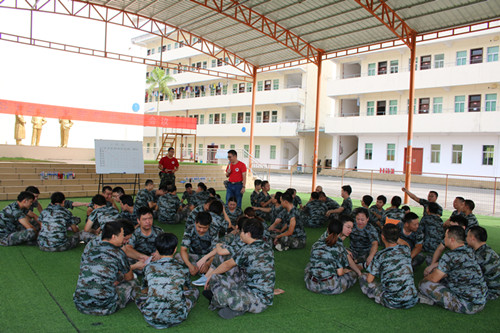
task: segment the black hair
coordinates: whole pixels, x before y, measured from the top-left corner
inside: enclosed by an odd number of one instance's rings
[[[129,219],[117,219],[115,222],[121,223],[122,227],[124,231],[124,236],[127,236],[133,233],[134,233],[135,229],[133,222],[128,220]]]
[[[448,233],[448,237],[451,238],[455,239],[458,242],[465,242],[465,236],[466,238],[465,231],[462,227],[458,226],[450,226],[447,231]]]
[[[228,154],[230,154],[237,157],[237,153],[236,150],[232,149],[228,151]]]
[[[104,225],[102,229],[102,234],[101,236],[103,240],[107,239],[111,239],[113,235],[114,235],[118,236],[121,232],[123,228],[122,223],[115,221],[111,222],[109,222]]]
[[[199,187],[204,191],[207,191],[207,186],[202,182],[200,182],[196,185]]]
[[[187,183],[183,186],[185,186],[185,189],[192,188],[192,184],[191,183]]]
[[[429,213],[436,214],[439,212],[439,205],[435,202],[429,202],[427,206],[429,211]]]
[[[98,195],[93,196],[91,200],[95,205],[104,206],[106,205],[106,200],[104,196],[100,194],[96,194]]]
[[[264,188],[268,183],[269,185],[269,181],[265,180],[263,182],[262,180],[261,187]]]
[[[172,193],[176,191],[177,191],[177,189],[176,185],[172,184],[170,184],[166,186],[166,192],[168,193]]]
[[[203,226],[208,226],[211,224],[212,220],[212,218],[209,212],[202,211],[197,214],[195,219],[195,223],[198,223]]]
[[[419,219],[418,215],[413,212],[409,212],[402,218],[403,223],[410,223],[412,220]]]
[[[254,186],[258,186],[262,184],[262,180],[258,179],[255,179],[254,182]]]
[[[465,206],[466,206],[472,211],[473,211],[475,207],[475,203],[471,200],[470,199],[466,199],[464,202]]]
[[[236,202],[237,204],[237,199],[233,196],[228,199],[228,203],[231,202]]]
[[[160,191],[167,192],[168,186],[172,185],[172,183],[167,181],[168,182],[166,182],[158,188]]]
[[[274,195],[274,199],[280,204],[281,204],[281,198],[283,194],[283,193],[278,191],[278,193],[277,191]]]
[[[431,193],[435,194],[436,198],[438,197],[438,192],[431,190],[433,191],[429,191],[429,193]]]
[[[398,226],[394,224],[385,224],[382,230],[382,234],[387,242],[390,243],[396,243],[400,235],[400,231]]]
[[[243,215],[239,217],[237,221],[237,225],[239,230],[241,231],[243,227],[244,223],[245,223],[250,219],[246,216]]]
[[[384,206],[387,202],[387,198],[383,195],[379,195],[377,198],[377,201],[379,201],[379,200],[383,202]]]
[[[402,202],[402,198],[399,196],[393,196],[391,200],[391,206],[398,207],[400,206]]]
[[[129,206],[133,206],[134,204],[134,203],[133,199],[131,195],[129,195],[125,194],[121,196],[120,199],[123,205],[124,204],[125,204]]]
[[[352,214],[354,215],[352,216],[357,216],[359,214],[364,214],[369,220],[370,215],[369,210],[364,207],[359,207],[355,209],[354,210]]]
[[[40,193],[39,189],[35,186],[29,186],[24,190],[33,194],[40,194]]]
[[[173,149],[175,148],[171,147],[170,148],[169,147],[167,151],[170,152],[171,150],[175,150]]]
[[[217,215],[221,215],[223,212],[223,206],[222,202],[218,200],[215,200],[209,204],[209,211],[212,212]]]
[[[205,204],[211,204],[212,202],[218,200],[214,197],[208,197],[206,201],[205,200]]]
[[[409,206],[407,205],[405,205],[400,208],[405,212],[410,212],[411,210]]]
[[[453,215],[450,217],[450,221],[453,222],[457,223],[460,226],[464,228],[467,228],[468,224],[468,222],[466,218],[462,215]]]
[[[245,208],[245,209],[243,213],[249,217],[254,218],[256,214],[254,208],[252,207],[249,207]]]
[[[178,244],[178,240],[177,236],[171,233],[164,233],[158,236],[157,235],[155,242],[155,246],[157,250],[160,255],[168,256],[173,255],[176,248]]]
[[[255,219],[250,219],[244,223],[242,230],[242,232],[246,233],[250,232],[251,238],[256,239],[262,239],[264,230],[264,228],[262,224],[259,220]]]
[[[458,196],[454,199],[457,199],[462,202],[466,201],[465,200],[465,198],[460,196]]]
[[[209,192],[210,195],[215,196],[216,196],[216,192],[214,188],[212,187],[210,188],[209,189],[208,187],[207,192]]]
[[[108,191],[112,191],[112,190],[111,186],[103,186],[102,191],[103,194],[104,192],[110,190]]]
[[[136,216],[139,220],[143,215],[151,214],[153,217],[153,213],[152,209],[146,206],[145,206],[138,208],[136,212]]]
[[[17,198],[17,201],[22,202],[24,200],[33,200],[35,199],[35,195],[34,197],[33,193],[26,191],[21,191]]]
[[[65,195],[61,192],[54,192],[51,196],[51,203],[54,204],[62,204],[65,200]]]
[[[118,186],[112,189],[113,194],[114,193],[118,193],[120,196],[125,194],[125,190],[122,187]]]
[[[487,240],[487,233],[486,229],[480,226],[476,225],[477,226],[474,226],[469,229],[469,233],[473,233],[472,234],[478,241],[482,242],[486,242]]]
[[[326,197],[326,195],[324,191],[319,191],[321,192],[318,192],[319,194],[320,199],[322,197]]]
[[[154,183],[152,179],[147,179],[145,183],[145,186],[147,186],[151,184],[155,184]]]
[[[368,206],[370,206],[373,201],[373,197],[369,195],[365,195],[362,197],[362,201]]]
[[[290,203],[293,203],[293,198],[289,191],[287,190],[288,191],[284,193],[281,197],[281,202],[286,201]]]
[[[311,192],[311,198],[314,200],[318,200],[319,198],[319,193],[317,192]]]
[[[328,246],[331,247],[337,242],[339,236],[342,232],[343,227],[343,223],[337,219],[333,218],[334,219],[330,219],[330,220],[327,231],[328,231],[328,235],[325,241]]]
[[[352,192],[352,187],[349,185],[345,185],[341,187],[342,189],[343,190],[348,193],[349,196]]]

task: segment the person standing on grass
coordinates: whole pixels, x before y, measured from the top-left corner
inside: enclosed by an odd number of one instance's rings
[[[245,191],[247,170],[246,166],[243,162],[239,161],[238,162],[237,153],[235,150],[228,150],[228,157],[229,163],[226,169],[226,176],[228,180],[226,195],[226,205],[230,197],[234,196],[237,200],[237,206],[241,209],[241,203],[243,195]]]
[[[179,164],[178,160],[174,157],[175,151],[173,147],[170,147],[168,150],[167,155],[160,159],[158,166],[158,168],[160,171],[160,188],[168,183],[175,184],[175,172],[177,172],[179,168]]]
[[[426,209],[429,203],[433,202],[437,203],[438,193],[435,191],[430,191],[428,194],[427,200],[422,198],[417,197],[417,196],[404,187],[401,190],[405,193],[412,199],[417,202],[424,207],[424,215],[426,215]],[[436,213],[440,216],[442,216],[443,211],[442,207],[438,204],[438,213]]]
[[[102,232],[102,240],[91,247],[82,255],[80,267],[80,272],[75,291],[73,295],[74,304],[79,311],[85,314],[96,315],[109,315],[126,306],[128,302],[134,299],[138,288],[138,284],[133,275],[133,269],[142,269],[145,265],[144,261],[139,261],[130,267],[126,254],[121,248],[125,242],[124,231],[120,222],[109,222],[104,225]]]

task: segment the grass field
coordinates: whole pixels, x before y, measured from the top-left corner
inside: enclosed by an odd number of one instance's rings
[[[275,297],[273,306],[260,314],[246,314],[231,320],[225,320],[209,310],[207,300],[202,296],[185,322],[168,330],[174,332],[212,331],[221,332],[313,332],[319,331],[342,332],[498,332],[500,325],[500,300],[490,301],[482,312],[475,315],[456,314],[438,307],[418,304],[410,310],[392,310],[382,307],[362,294],[358,283],[342,295],[328,296],[311,293],[304,287],[303,270],[309,258],[309,251],[324,229],[306,229],[308,238],[306,249],[275,253],[276,267],[276,287],[284,289],[287,293]],[[0,247],[0,332],[154,332],[153,328],[147,325],[134,303],[110,316],[100,317],[81,314],[75,308],[72,298],[78,276],[80,257],[84,247],[83,243],[75,249],[60,253],[46,253],[33,246]],[[489,235],[488,244],[500,253],[500,219],[478,216],[480,224],[487,228]],[[165,230],[182,236],[183,225],[167,226],[161,225]],[[84,219],[85,209],[75,207],[74,214]],[[415,274],[417,284],[422,278],[424,267],[420,267]],[[243,206],[248,206],[250,192],[246,193]],[[41,200],[42,205],[46,207],[49,200]],[[78,201],[88,201],[88,198],[77,198]],[[0,202],[1,209],[9,202]],[[301,195],[304,202],[308,200],[306,195]],[[354,201],[354,206],[359,206],[359,202]],[[422,210],[414,209],[420,215]]]

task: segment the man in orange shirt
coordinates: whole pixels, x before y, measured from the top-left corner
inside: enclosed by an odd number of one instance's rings
[[[168,181],[172,184],[175,184],[175,173],[179,167],[179,162],[174,156],[175,151],[173,147],[170,147],[168,150],[167,156],[164,156],[159,162],[158,169],[162,171],[160,171],[160,176],[161,180],[160,183],[160,187],[165,186]]]
[[[246,173],[247,169],[245,164],[237,159],[237,152],[234,150],[228,150],[228,157],[229,163],[226,169],[226,177],[228,178],[228,182],[226,194],[226,204],[230,198],[234,196],[237,200],[237,206],[241,209],[241,203],[243,194],[245,191],[246,177]]]

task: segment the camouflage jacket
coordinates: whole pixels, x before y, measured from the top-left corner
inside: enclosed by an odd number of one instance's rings
[[[349,267],[347,252],[340,239],[332,246],[328,246],[325,240],[316,241],[313,245],[311,250],[309,264],[310,264],[309,269],[310,274],[319,280],[327,279],[333,276],[337,276],[337,270],[345,267]]]
[[[158,206],[158,221],[164,223],[175,224],[175,216],[181,206],[181,202],[178,196],[170,193],[166,193],[166,194],[160,197],[157,202]]]
[[[76,223],[73,216],[69,210],[61,206],[53,204],[50,204],[40,215],[39,220],[42,225],[38,238],[38,242],[39,246],[47,248],[58,248],[64,246],[67,241],[67,228]]]
[[[484,278],[488,288],[488,299],[498,298],[500,295],[500,258],[498,254],[486,244],[484,244],[475,251],[475,255],[483,273]]]
[[[132,246],[135,250],[146,255],[150,255],[156,251],[155,242],[158,236],[164,233],[163,229],[157,226],[153,225],[151,228],[151,233],[149,236],[145,236],[142,232],[140,227],[136,228],[130,239],[128,244]]]

